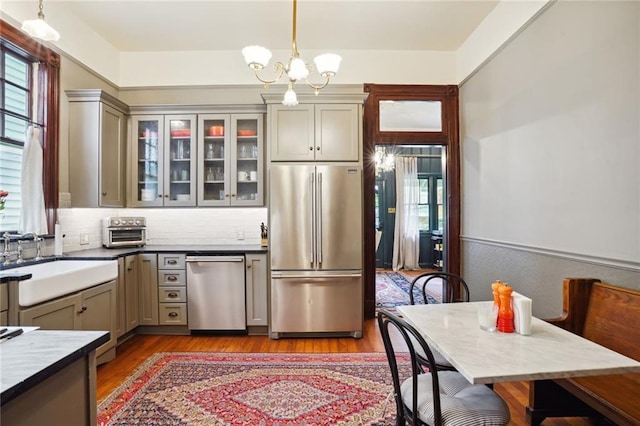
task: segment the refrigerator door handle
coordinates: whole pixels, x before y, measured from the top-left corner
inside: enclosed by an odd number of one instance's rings
[[[333,279],[340,278],[359,277],[363,274],[359,273],[332,274],[312,275],[306,275],[302,274],[298,275],[292,274],[281,274],[276,272],[272,272],[272,278],[277,279]]]
[[[318,171],[317,196],[317,259],[318,266],[319,268],[323,261],[322,244],[322,237],[323,215],[322,196],[323,198],[322,187],[322,173]]]
[[[316,236],[315,233],[315,220],[316,216],[315,211],[315,193],[314,189],[315,185],[315,173],[313,172],[309,174],[310,208],[310,213],[311,217],[310,224],[311,230],[310,249],[310,253],[311,267],[314,267],[316,262],[315,253]]]

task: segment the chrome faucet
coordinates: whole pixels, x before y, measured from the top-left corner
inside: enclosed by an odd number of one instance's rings
[[[20,240],[16,243],[18,244],[17,249],[17,258],[15,263],[18,264],[20,264],[24,262],[24,259],[22,258],[23,252],[23,241]]]
[[[36,256],[32,259],[37,261],[42,259],[41,254],[41,242],[43,239],[33,232],[23,234],[21,237],[24,239],[27,238],[32,238],[35,244],[36,248]],[[22,254],[22,241],[18,241],[18,259],[17,263],[23,263]]]
[[[3,265],[9,265],[10,263],[10,258],[13,253],[10,250],[10,235],[7,231],[3,234],[4,246],[2,254],[3,260]]]

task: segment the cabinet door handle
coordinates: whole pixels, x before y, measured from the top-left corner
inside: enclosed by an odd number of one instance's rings
[[[309,148],[310,151],[313,151],[313,147],[311,145]]]
[[[107,192],[102,192],[102,196],[106,196],[107,194]]]
[[[167,281],[177,281],[177,277],[173,275],[169,275],[171,276],[167,276]]]
[[[167,294],[167,297],[172,298],[177,298],[178,296],[178,294],[174,292],[172,292]]]
[[[177,317],[178,315],[179,314],[175,312],[171,312],[167,315],[170,317]]]
[[[251,268],[251,264],[247,264],[247,269],[250,269]]]
[[[317,146],[316,149],[318,151],[320,151],[320,146]]]
[[[86,306],[82,306],[82,308],[78,311],[76,312],[79,314],[81,314],[87,310],[87,307]]]

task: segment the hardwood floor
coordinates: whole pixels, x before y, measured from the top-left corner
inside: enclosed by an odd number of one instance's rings
[[[108,396],[151,355],[157,352],[190,352],[194,351],[217,352],[342,352],[385,352],[375,319],[366,320],[362,339],[346,338],[290,338],[273,340],[266,336],[180,336],[158,335],[137,335],[122,343],[117,349],[117,359],[98,367],[97,376],[97,397],[99,403]],[[524,412],[528,399],[528,384],[524,382],[495,384],[494,389],[503,397],[509,406],[512,419],[510,425],[518,426],[526,425]],[[593,425],[586,419],[570,419],[548,419],[542,425],[571,426],[580,426]]]

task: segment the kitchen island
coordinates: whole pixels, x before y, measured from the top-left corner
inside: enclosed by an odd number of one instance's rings
[[[0,343],[0,400],[3,426],[12,425],[96,425],[96,348],[109,340],[109,333],[101,331],[61,331],[33,330]]]

